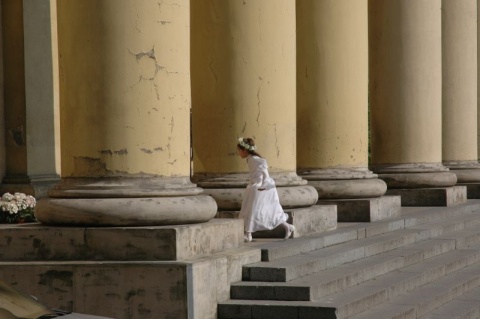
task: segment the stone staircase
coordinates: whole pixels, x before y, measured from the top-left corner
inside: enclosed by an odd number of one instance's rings
[[[243,266],[242,281],[231,284],[230,299],[218,304],[218,319],[272,319],[353,318],[357,319],[458,318],[480,318],[480,200],[470,200],[465,204],[447,207],[402,207],[401,217],[380,222],[340,224],[337,230],[290,240],[263,241],[259,240],[248,245],[260,248],[263,261]]]

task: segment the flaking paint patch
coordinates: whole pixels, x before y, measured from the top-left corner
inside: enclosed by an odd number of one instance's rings
[[[113,175],[111,171],[107,169],[106,163],[99,158],[87,157],[74,157],[74,171],[73,176],[108,176]]]

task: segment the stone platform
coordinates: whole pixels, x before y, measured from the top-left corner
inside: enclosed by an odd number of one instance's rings
[[[337,222],[369,222],[378,221],[386,219],[389,219],[400,216],[401,201],[400,196],[382,196],[375,198],[341,199],[336,199],[326,200],[320,199],[317,203],[317,205],[337,205]]]
[[[454,186],[452,187],[430,188],[400,189],[388,189],[386,193],[388,195],[397,195],[401,196],[401,206],[452,206],[465,203],[467,199],[467,188],[464,186]]]
[[[75,260],[116,261],[154,261],[183,260],[216,253],[239,247],[243,242],[243,224],[241,220],[223,219],[213,219],[207,223],[169,226],[127,227],[65,227],[45,226],[41,224],[27,224],[16,226],[2,226],[0,240],[0,260],[5,261],[9,260],[20,261],[54,260],[59,261]]]
[[[228,298],[231,283],[241,280],[242,265],[260,261],[260,250],[244,246],[243,239],[243,224],[241,220],[225,219],[214,219],[206,223],[173,226],[139,227],[98,227],[94,228],[45,226],[41,224],[0,225],[0,276],[4,281],[29,294],[35,296],[49,307],[121,319],[148,318],[215,318],[217,303]]]

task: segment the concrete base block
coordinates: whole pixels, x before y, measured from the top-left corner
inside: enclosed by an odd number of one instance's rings
[[[39,224],[0,225],[1,234],[0,239],[0,260],[5,261],[22,261],[57,260],[61,261],[76,260],[83,260],[138,261],[183,260],[220,252],[239,247],[243,242],[243,224],[242,220],[226,219],[213,219],[207,222],[199,224],[168,226],[131,227],[69,227],[47,226]]]
[[[230,283],[240,280],[242,265],[260,261],[260,249],[251,249],[247,251],[246,246],[223,255],[219,254],[182,262],[165,262],[109,262],[70,261],[66,262],[0,262],[0,278],[23,292],[36,297],[44,304],[52,308],[119,319],[173,318],[180,319],[196,318],[209,319],[217,319],[217,304],[230,298]]]
[[[371,222],[394,218],[395,217],[399,217],[401,213],[401,200],[400,196],[384,196],[376,198],[342,199],[338,200],[319,200],[317,204],[332,204],[337,205],[337,222]]]
[[[467,189],[467,198],[470,199],[480,199],[480,183],[460,183],[456,185],[459,186],[465,186]]]
[[[467,197],[467,188],[464,186],[452,186],[454,187],[434,188],[402,189],[390,189],[385,193],[388,195],[401,195],[401,206],[451,206],[466,203]]]
[[[297,238],[316,233],[320,233],[336,229],[337,225],[337,206],[332,204],[330,205],[315,205],[310,207],[293,209],[286,209],[285,212],[289,215],[288,222],[294,225],[296,229],[293,235],[293,238]],[[254,238],[283,238],[285,235],[285,230],[282,225],[272,230],[258,231],[252,234]],[[239,211],[222,211],[217,213],[216,217],[223,218],[238,218]]]

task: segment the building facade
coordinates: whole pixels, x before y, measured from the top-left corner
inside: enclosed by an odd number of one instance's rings
[[[35,290],[49,300],[72,310],[122,318],[149,318],[153,313],[169,319],[165,306],[179,318],[215,318],[214,302],[223,300],[234,277],[225,255],[200,261],[199,257],[240,249],[243,233],[241,221],[222,217],[239,210],[249,168],[236,153],[236,138],[253,136],[277,183],[281,201],[299,230],[298,236],[334,229],[337,221],[375,221],[399,215],[401,206],[447,206],[465,202],[467,198],[479,198],[478,126],[477,0],[183,0],[161,1],[127,0],[1,0],[0,103],[0,170],[3,192],[20,191],[37,196],[37,217],[41,223],[31,238],[18,244],[6,261],[46,263],[38,268],[23,263],[13,270],[10,264],[0,267],[0,273],[12,281],[22,282],[21,269],[31,269],[21,285],[48,272],[56,282]],[[52,247],[42,254],[31,244],[35,239]],[[65,296],[51,291],[55,284],[69,292]],[[102,304],[123,304],[116,309],[100,309]],[[248,254],[242,263],[257,258]],[[22,236],[21,226],[15,234]]]

